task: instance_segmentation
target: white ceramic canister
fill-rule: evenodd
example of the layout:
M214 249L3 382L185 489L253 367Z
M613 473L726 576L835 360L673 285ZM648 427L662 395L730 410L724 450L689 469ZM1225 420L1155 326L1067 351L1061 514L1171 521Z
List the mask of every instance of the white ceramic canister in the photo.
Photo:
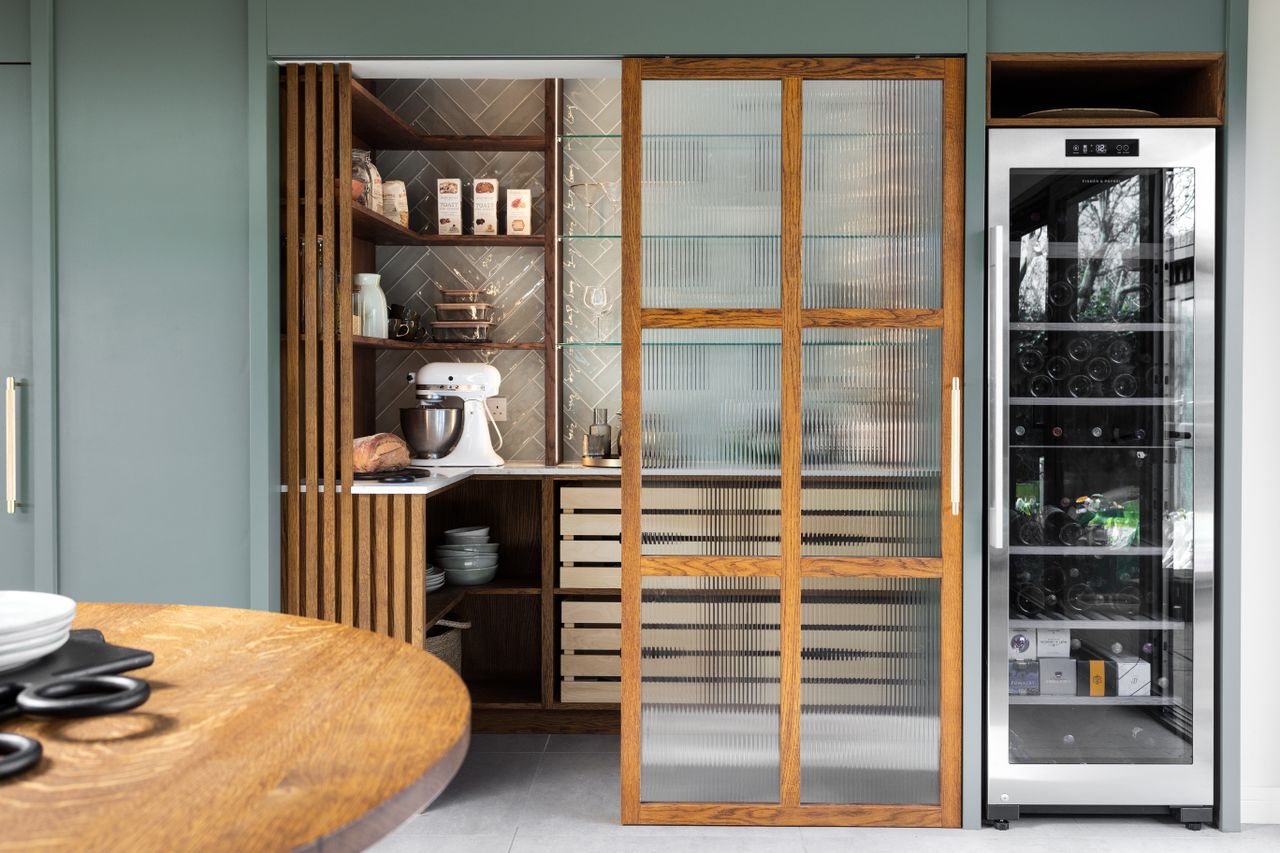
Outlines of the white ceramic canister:
M388 309L385 295L380 286L380 275L363 273L355 275L354 280L360 291L361 319L361 327L364 337L388 338Z

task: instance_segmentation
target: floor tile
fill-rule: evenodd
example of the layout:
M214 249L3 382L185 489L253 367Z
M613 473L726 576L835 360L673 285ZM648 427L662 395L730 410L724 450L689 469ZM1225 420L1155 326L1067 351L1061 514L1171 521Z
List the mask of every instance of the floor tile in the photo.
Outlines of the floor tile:
M545 751L560 753L587 752L609 753L618 756L620 752L620 739L618 735L574 734L552 734Z
M679 828L666 828L668 833L676 832L680 834L652 835L626 832L606 837L585 837L575 834L561 835L517 834L510 853L805 853L805 848L798 835L779 836L766 834L765 830L748 827L735 827L735 838L721 837L709 837L688 831L681 833Z
M469 753L511 752L540 753L546 749L549 735L543 734L472 733Z
M368 849L368 853L507 853L512 843L511 835L420 835L398 832L390 835Z
M535 753L474 753L469 755L453 781L427 811L410 821L398 833L418 835L484 835L503 833L513 834L542 756Z

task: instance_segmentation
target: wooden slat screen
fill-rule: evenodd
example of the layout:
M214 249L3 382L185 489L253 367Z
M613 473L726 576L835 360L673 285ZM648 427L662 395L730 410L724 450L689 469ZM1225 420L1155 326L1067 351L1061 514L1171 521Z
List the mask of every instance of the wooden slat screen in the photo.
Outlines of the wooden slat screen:
M287 612L366 628L420 645L423 641L426 507L425 496L352 495L353 394L354 390L351 303L354 246L350 184L352 132L351 66L328 63L284 66L281 75L281 135L283 220L281 400L282 414L282 609Z

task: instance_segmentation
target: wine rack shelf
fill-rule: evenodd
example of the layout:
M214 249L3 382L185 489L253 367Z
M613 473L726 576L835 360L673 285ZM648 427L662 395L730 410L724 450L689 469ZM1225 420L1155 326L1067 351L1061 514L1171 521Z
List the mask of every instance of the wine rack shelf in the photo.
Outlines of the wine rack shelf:
M1119 548L1112 548L1104 546L1009 546L1010 555L1067 556L1114 556L1118 557L1159 556L1164 554L1165 549L1160 546L1134 546Z
M1045 616L1038 618L1010 618L1009 623L1010 630L1032 630L1049 627L1056 628L1069 628L1073 630L1132 630L1151 631L1182 630L1187 627L1186 621L1158 619L1089 617L1069 618L1062 616Z
M1177 402L1172 398L1134 397L1121 397L1117 398L1101 397L1009 397L1010 406L1068 406L1072 407L1089 406L1164 406Z
M1061 695L1009 695L1008 699L1009 705L1046 705L1069 706L1116 706L1120 705L1131 706L1168 706L1184 704L1178 697L1166 696L1083 696Z

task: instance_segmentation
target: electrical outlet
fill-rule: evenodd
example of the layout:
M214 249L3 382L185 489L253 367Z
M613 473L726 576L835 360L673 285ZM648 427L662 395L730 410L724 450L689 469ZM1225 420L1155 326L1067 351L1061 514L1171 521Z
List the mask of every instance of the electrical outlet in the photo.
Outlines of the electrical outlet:
M508 420L507 405L507 398L498 396L487 398L486 403L490 414L495 422L504 422Z

